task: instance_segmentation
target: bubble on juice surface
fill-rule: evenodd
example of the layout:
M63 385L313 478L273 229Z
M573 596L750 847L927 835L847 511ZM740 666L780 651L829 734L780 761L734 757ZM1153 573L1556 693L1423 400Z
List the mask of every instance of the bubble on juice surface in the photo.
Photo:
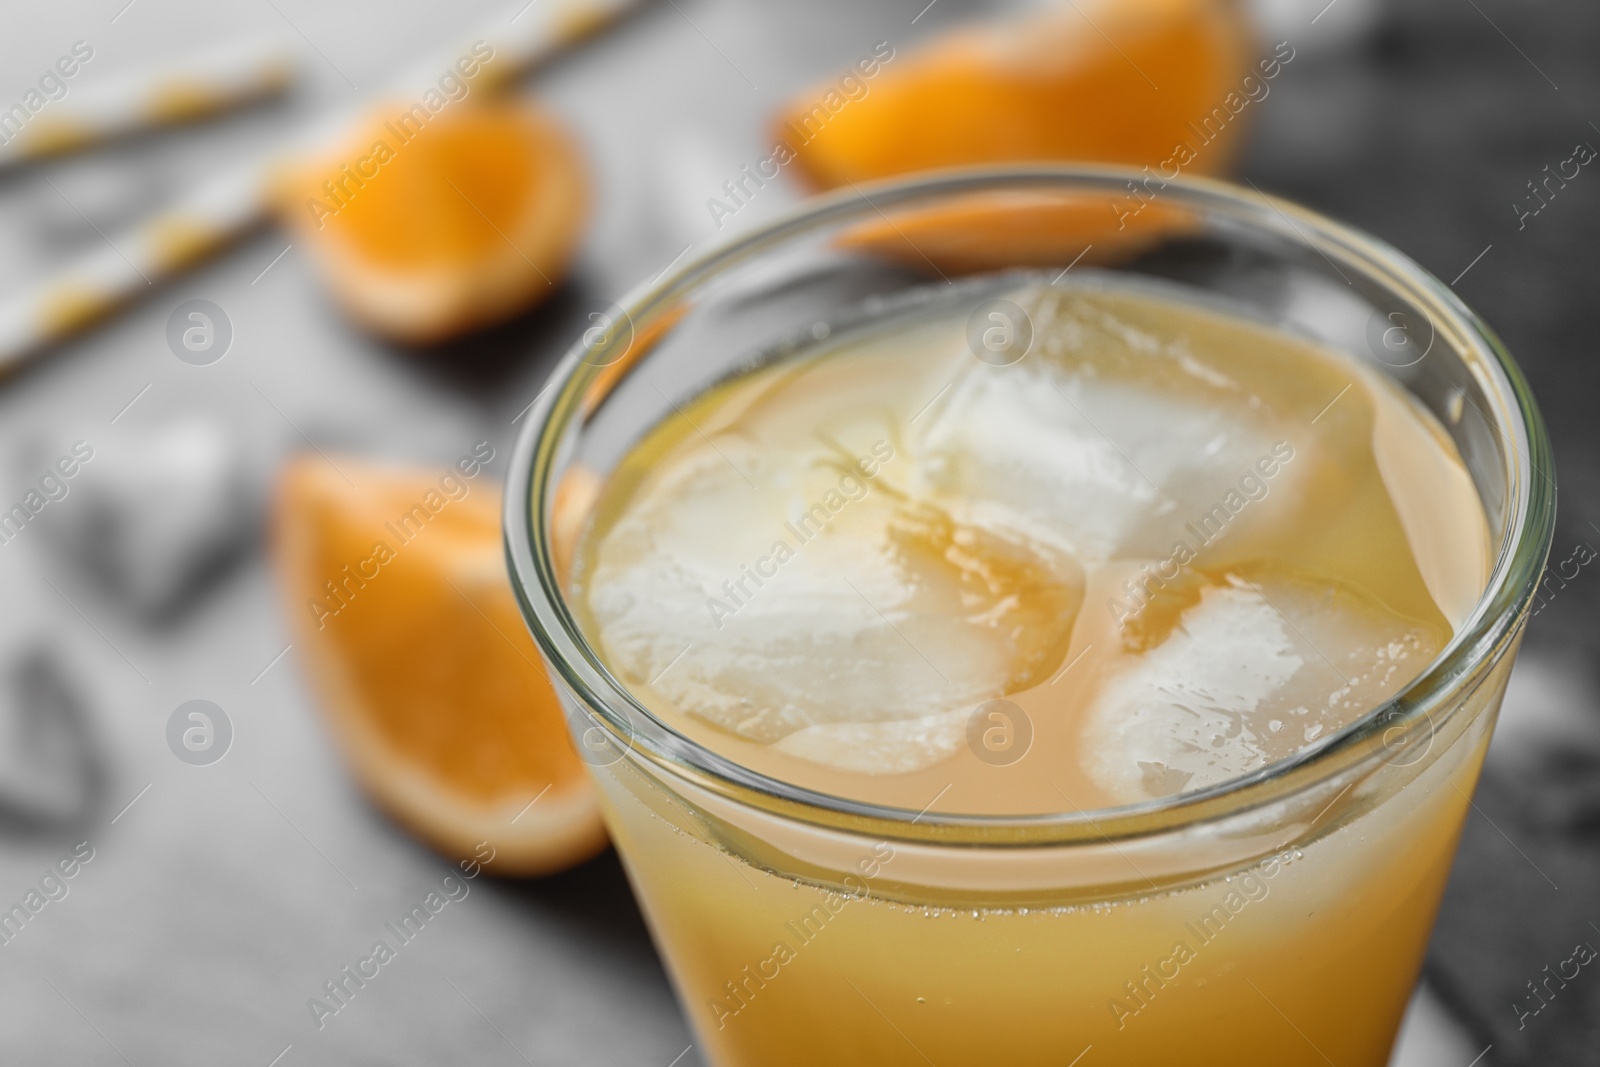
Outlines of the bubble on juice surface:
M911 427L918 489L934 495L966 520L1020 531L1090 560L1166 556L1185 523L1209 512L1273 448L1278 429L1244 388L1191 353L1182 337L1160 336L1126 323L1091 298L1032 288L1015 294L1032 318L1035 342L1027 358L1007 367L969 361L933 407ZM1271 491L1285 493L1294 479L1280 478Z
M884 448L877 464L865 464L823 439L754 444L731 432L657 468L601 542L583 582L610 666L648 702L697 717L749 740L776 744L802 758L871 774L910 771L943 759L961 746L966 712L985 700L1024 689L1049 676L1064 654L1083 595L1083 572L1072 557L1018 537L957 522L940 507L900 496L887 472L906 459Z
M1155 598L1124 630L1125 661L1098 694L1084 716L1085 771L1120 803L1132 803L1215 785L1290 756L1346 726L1393 695L1427 665L1448 639L1442 628L1398 616L1377 600L1331 579L1262 566L1215 574L1192 575L1168 596Z

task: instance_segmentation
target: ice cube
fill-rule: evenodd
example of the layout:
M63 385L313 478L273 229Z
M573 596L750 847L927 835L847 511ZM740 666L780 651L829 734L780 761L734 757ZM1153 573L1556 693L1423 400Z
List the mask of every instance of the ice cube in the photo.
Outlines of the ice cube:
M18 836L66 834L85 827L105 796L108 772L102 739L73 672L48 645L36 645L21 652L0 677L0 832Z
M1017 294L1034 320L1035 349L1018 363L999 367L973 359L963 367L953 385L913 427L911 439L919 490L933 494L963 520L1018 530L1090 561L1168 556L1185 523L1209 512L1271 453L1280 435L1272 417L1261 411L1225 375L1195 358L1180 339L1162 338L1122 322L1104 308L1082 298L1034 291ZM1294 479L1280 477L1271 490L1282 495Z
M70 499L44 513L52 534L45 542L125 609L149 618L164 619L177 615L213 579L242 557L258 525L264 487L240 437L222 423L195 415L154 429L130 429L119 435L114 446L102 444L73 480Z
M1116 802L1131 803L1214 785L1287 757L1346 726L1400 689L1426 666L1448 639L1443 627L1397 616L1379 601L1331 579L1260 567L1199 576L1188 596L1156 602L1149 608L1170 617L1144 620L1122 661L1087 708L1083 722L1085 770Z
M1083 594L1083 572L1072 557L1014 536L957 522L940 508L901 497L882 473L904 457L863 465L818 439L799 451L751 444L725 433L692 456L658 464L577 579L610 664L646 701L700 717L747 739L770 744L790 737L789 752L840 767L885 772L921 766L952 751L940 715L957 719L985 700L1023 689L1049 676L1064 654ZM833 724L895 725L895 729L804 732Z

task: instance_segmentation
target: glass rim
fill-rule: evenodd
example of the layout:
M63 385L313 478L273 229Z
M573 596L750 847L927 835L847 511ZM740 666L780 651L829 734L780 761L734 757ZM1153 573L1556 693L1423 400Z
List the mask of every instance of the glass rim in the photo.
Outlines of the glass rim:
M1165 832L1260 808L1382 759L1396 729L1433 738L1437 714L1451 715L1453 701L1476 687L1518 636L1545 564L1554 526L1555 491L1547 430L1522 372L1494 332L1443 283L1388 243L1285 200L1216 179L1183 177L1166 181L1159 195L1176 203L1231 215L1302 248L1315 249L1332 264L1336 254L1391 292L1401 292L1467 343L1452 355L1466 363L1500 417L1507 502L1499 550L1474 611L1429 666L1393 697L1295 755L1203 789L1124 806L1070 812L1006 815L935 813L859 801L805 788L749 769L688 738L650 711L610 672L575 620L556 575L545 521L561 439L573 420L585 417L585 397L609 365L585 357L608 346L608 338L583 336L566 353L533 403L512 454L505 496L506 557L517 602L548 664L625 749L718 795L800 821L901 839L1029 845L1108 841ZM852 218L886 217L882 209L961 194L1040 190L1121 193L1144 172L1109 164L995 166L941 171L840 189L805 201L765 224L726 238L655 279L637 286L617 304L633 326L632 336L649 335L651 323L700 286L762 252ZM651 730L648 738L618 708Z

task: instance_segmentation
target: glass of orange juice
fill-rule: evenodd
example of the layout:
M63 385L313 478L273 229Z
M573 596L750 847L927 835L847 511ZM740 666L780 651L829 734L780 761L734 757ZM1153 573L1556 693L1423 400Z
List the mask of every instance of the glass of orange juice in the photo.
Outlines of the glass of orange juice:
M562 694L577 750L594 769L609 827L708 1061L720 1067L771 1065L1384 1064L1418 969L1553 527L1549 445L1525 381L1495 336L1444 286L1388 245L1294 206L1226 185L1087 167L952 173L829 196L695 259L598 316L533 410L511 477L506 516L513 584Z

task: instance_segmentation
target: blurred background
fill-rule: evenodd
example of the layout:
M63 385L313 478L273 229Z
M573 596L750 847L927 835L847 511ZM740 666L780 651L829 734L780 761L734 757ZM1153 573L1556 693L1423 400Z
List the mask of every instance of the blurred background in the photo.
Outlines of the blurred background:
M345 481L344 457L412 463L421 490L486 442L485 483L501 477L521 419L557 358L627 290L714 241L773 216L829 180L802 166L728 190L773 153L773 125L798 100L805 108L882 43L895 55L847 105L863 124L877 93L936 37L1053 13L1088 50L1123 52L1106 5L907 0L652 0L639 4L241 0L74 0L8 11L0 46L0 386L0 648L0 906L26 912L0 929L0 1059L7 1063L260 1064L572 1063L683 1067L701 1063L612 853L543 879L479 878L333 1019L319 1020L306 1003L458 867L373 806L349 770L308 650L294 569L272 564L267 531L295 525L296 494L273 488L290 457L310 453ZM1293 54L1249 107L1237 157L1210 168L1368 230L1410 254L1486 318L1526 368L1553 435L1563 496L1554 549L1396 1065L1591 1063L1600 1034L1600 980L1584 971L1534 1012L1529 987L1600 934L1600 711L1594 667L1600 609L1596 491L1592 290L1600 265L1600 177L1586 173L1600 143L1600 7L1547 0L1252 0L1252 63L1283 41ZM341 164L369 177L391 163L371 153L374 100L427 101L463 118L453 147L486 174L523 174L442 207L341 180ZM1149 120L1090 82L1073 106L1134 125ZM505 244L430 230L433 208L456 220L481 216ZM528 108L468 120L490 92ZM433 234L419 250L391 237L410 227Z

